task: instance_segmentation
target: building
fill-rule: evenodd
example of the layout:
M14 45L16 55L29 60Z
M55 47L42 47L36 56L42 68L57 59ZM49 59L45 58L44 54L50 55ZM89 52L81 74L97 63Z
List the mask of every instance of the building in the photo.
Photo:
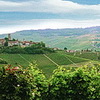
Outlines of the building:
M0 39L0 45L3 46L5 45L3 44L7 41L4 39Z
M52 49L57 50L62 50L59 48L55 47Z
M8 41L8 46L20 46L20 42L17 40L15 41Z
M38 42L27 41L24 41L20 42L20 45L21 47L25 47L30 46L34 44L38 44Z
M66 52L68 52L73 53L77 51L75 50L66 50Z
M11 34L8 34L8 40L11 40Z
M8 39L0 39L0 46L4 46L5 42L7 41L8 42L8 46L18 46L25 47L30 46L34 44L38 44L38 42L26 41L13 40L12 41L11 36L12 35L8 34Z

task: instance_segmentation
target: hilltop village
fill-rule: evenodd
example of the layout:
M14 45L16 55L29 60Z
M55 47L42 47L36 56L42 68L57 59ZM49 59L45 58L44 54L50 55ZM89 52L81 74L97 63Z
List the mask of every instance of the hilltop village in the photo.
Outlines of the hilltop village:
M17 39L12 39L11 36L11 34L8 34L8 37L4 38L5 39L0 39L0 53L4 53L15 54L43 54L49 52L54 52L54 49L52 48L47 47L46 48L45 43L41 42L23 41L25 40L21 41L17 40L19 39L15 40Z
M0 39L0 49L1 47L15 47L16 46L17 47L25 48L26 49L26 47L31 47L32 46L33 47L33 50L35 48L36 51L36 47L37 49L41 49L42 48L44 51L46 50L49 49L50 51L63 50L63 49L60 49L60 48L54 47L54 48L45 47L45 43L42 42L25 41L24 39L23 41L20 41L18 39L15 39L14 38L12 39L11 34L8 34L8 37L5 37L6 38ZM65 47L64 50L65 52L69 52L69 53L75 53L75 52L92 52L92 51L95 51L96 52L96 50L95 50L95 45L93 45L93 48L90 50L88 48L84 50L68 50L68 48ZM44 48L46 49L44 50ZM34 47L33 46L34 46ZM43 48L42 47L43 47ZM31 49L31 48L30 48Z
M30 46L34 44L38 44L39 42L25 41L19 41L18 39L16 40L17 39L12 39L11 36L11 34L8 34L8 37L4 38L5 39L0 39L0 46L15 46L26 47Z

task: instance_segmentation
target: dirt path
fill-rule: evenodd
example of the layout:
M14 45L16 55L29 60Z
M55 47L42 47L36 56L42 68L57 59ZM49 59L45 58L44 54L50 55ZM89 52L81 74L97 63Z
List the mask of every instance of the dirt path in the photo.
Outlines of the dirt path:
M59 65L50 58L45 54L42 55L46 57L46 58L57 66L59 67L61 65Z
M29 63L32 63L30 62L26 59L20 54L18 54L20 57Z

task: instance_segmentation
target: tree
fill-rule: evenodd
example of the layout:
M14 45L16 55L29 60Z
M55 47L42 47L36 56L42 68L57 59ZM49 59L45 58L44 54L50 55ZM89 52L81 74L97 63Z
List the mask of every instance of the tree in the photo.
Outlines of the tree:
M40 45L41 43L41 47L45 47L45 42L44 44L41 40Z
M64 46L64 50L67 50L66 46L65 48Z
M98 56L98 60L100 60L100 56Z
M8 46L8 39L9 38L5 37L6 43L5 41L4 46Z
M8 38L7 37L3 38L7 41L8 41Z
M8 42L7 40L4 44L4 46L8 46Z
M17 40L13 38L12 41L16 41Z

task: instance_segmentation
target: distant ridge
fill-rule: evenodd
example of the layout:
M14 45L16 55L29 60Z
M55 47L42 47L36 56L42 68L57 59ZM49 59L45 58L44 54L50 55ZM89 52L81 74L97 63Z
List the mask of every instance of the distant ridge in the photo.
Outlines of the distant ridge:
M48 46L53 47L63 48L66 47L69 49L74 49L76 50L81 49L85 49L89 48L90 49L94 48L93 45L94 45L93 42L98 40L98 42L96 47L97 51L99 48L100 42L99 44L100 38L100 26L93 26L95 27L79 28L72 28L56 29L46 29L30 30L24 30L16 32L12 34L12 37L20 40L24 40L23 39L37 42L41 41L45 42ZM6 37L6 35L0 35L0 38L2 38Z

